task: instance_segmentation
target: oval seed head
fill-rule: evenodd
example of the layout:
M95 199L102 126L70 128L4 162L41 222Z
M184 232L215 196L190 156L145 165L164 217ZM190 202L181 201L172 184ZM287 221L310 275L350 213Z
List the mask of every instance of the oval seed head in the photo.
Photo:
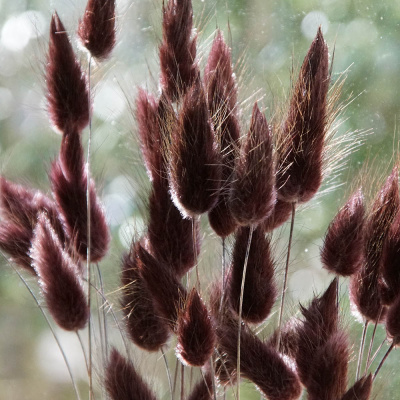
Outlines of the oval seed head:
M196 289L192 289L188 297L185 305L178 318L177 329L177 343L176 352L179 359L185 364L192 366L203 366L210 358L213 352L216 338L209 314Z
M161 74L161 85L163 90L172 101L177 100L183 96L186 91L193 83L199 73L197 63L195 62L196 52L196 40L197 36L192 32L193 14L191 0L168 0L166 6L163 1L163 12L162 33L163 39L159 51Z
M83 46L87 48L91 55L98 60L105 60L110 54L115 45L115 0L88 0L83 19L79 21L78 34Z
M242 146L239 158L236 160L233 179L230 196L230 208L233 216L240 225L247 225L258 224L272 213L276 201L275 178L275 166L274 161L272 136L265 117L260 111L256 102L253 108L252 117L250 127L245 141Z
M81 273L78 265L76 265L67 252L63 250L63 247L48 218L43 213L39 218L36 226L32 243L31 256L48 309L57 324L62 328L69 331L75 331L84 328L88 321L89 317L89 309L87 301L80 278Z
M138 399L143 400L158 400L149 387L138 373L133 365L131 361L126 360L115 348L112 348L110 354L104 377L105 381L104 385L109 395L112 400L134 400Z
M340 400L369 400L372 389L373 380L371 374L361 377L345 394Z
M170 160L169 173L171 192L174 202L184 216L193 217L210 210L216 203L220 187L221 173L221 161L208 110L203 85L198 77L185 96L179 117L178 128L172 132L170 147Z
M277 228L287 221L290 217L292 213L292 207L293 207L292 203L288 203L278 198L277 199L273 211L270 216L263 220L261 223L262 228L266 234L267 233L270 232Z
M125 255L122 260L121 288L122 294L120 301L121 307L126 319L126 325L129 336L134 343L140 347L148 351L158 351L167 341L169 337L169 330L165 320L156 313L152 297L140 273L140 260L138 256L138 243L134 243L129 254Z
M385 324L388 337L391 338L395 345L398 345L400 342L400 294L399 292L395 300L388 308Z
M364 256L365 260L359 271L351 277L349 289L352 305L357 312L362 315L364 319L374 322L383 320L385 315L385 309L383 305L379 288L380 272L380 265L384 244L389 232L392 223L400 208L400 202L398 178L398 167L395 166L381 189L376 196L371 209L368 214L365 224Z
M52 17L50 28L50 38L46 69L47 97L50 120L56 129L63 132L67 129L75 129L79 132L83 130L87 125L89 120L89 106L87 84L85 75L81 71L80 65L75 56L65 28L56 12Z
M211 373L207 372L204 375L198 382L194 387L188 398L188 400L213 400L214 396L213 395L213 379Z
M319 188L322 181L322 172L323 156L328 117L327 104L327 96L329 84L329 72L328 49L320 27L303 62L293 93L286 120L279 131L278 146L277 186L279 198L287 202L307 202L312 198Z
M321 258L324 267L332 272L342 276L349 276L357 272L363 262L364 234L363 230L365 211L362 192L358 190L339 211L329 226L325 237L323 246L321 250Z
M270 246L270 241L265 236L261 228L257 227L253 233L249 254L245 280L243 296L242 317L244 321L252 323L260 323L268 317L276 298L277 292L274 276L274 264L272 257ZM234 310L238 313L239 311L243 271L250 232L250 228L240 227L236 234L232 258L232 265L227 290L227 295Z

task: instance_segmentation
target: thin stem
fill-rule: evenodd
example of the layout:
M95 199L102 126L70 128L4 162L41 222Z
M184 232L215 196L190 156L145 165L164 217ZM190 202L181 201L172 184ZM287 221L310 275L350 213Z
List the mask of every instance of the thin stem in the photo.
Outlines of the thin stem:
M86 198L87 204L87 277L88 287L87 285L88 306L91 314L91 270L90 266L91 250L91 216L90 193L90 163L91 147L92 125L90 108L91 110L91 64L92 58L89 54L88 67L88 98L89 120L89 133L88 137L87 160L87 165L86 169L87 179ZM89 400L93 400L93 391L92 368L92 339L91 318L89 318L88 329L88 341L89 363L89 369L88 373L89 381Z
M226 262L225 257L226 259L225 250L226 252L225 245L225 239L223 236L222 241L222 293L221 297L219 310L219 314L222 315L222 310L225 298L226 280L226 268L225 264Z
M193 216L192 221L192 231L193 245L193 249L195 260L196 281L196 287L199 293L200 293L200 280L198 268L197 249L197 239L196 230L195 219Z
M290 229L289 239L288 243L287 254L282 291L281 296L281 302L279 312L278 322L277 337L277 351L279 351L281 338L281 330L283 314L285 302L285 299L287 284L288 273L290 257L292 242L295 217L296 204L294 201L292 204L292 213Z
M214 363L213 356L211 356L210 361L211 367L210 372L211 370L211 376L212 384L213 394L214 400L217 400L217 393L215 377Z
M85 348L81 335L80 336L79 331L77 331L75 332L81 347L85 362L87 372L89 369L89 368L87 356L85 349Z
M372 380L374 381L379 371L383 365L383 364L393 349L395 345L395 344L394 340L384 356L377 368L374 374L373 375Z
M31 295L42 314L45 319L48 326L55 340L63 358L68 371L75 394L77 399L81 400L77 386L74 378L72 372L71 367L68 360L63 348L53 328L50 321L39 302L36 296L33 292L24 278L16 268L13 265L12 267L19 277Z
M185 365L181 364L181 388L180 399L183 400L184 400L184 366Z
M166 370L167 377L169 385L171 396L171 400L173 400L173 392L171 376L169 367L167 359L163 348L161 347L160 351L161 351L165 366Z
M374 327L372 335L369 346L368 354L367 358L366 365L368 365L372 350L373 346L373 344L375 337L377 327L378 323L379 319L380 320L383 309L383 307L381 307L378 318L377 319L374 325Z
M102 307L101 305L103 316L103 326L104 334L105 350L105 354L107 360L108 358L108 334L107 323L106 312L104 307L105 303L103 302ZM96 263L96 269L99 281L100 287L100 291L99 295L103 298L105 297L104 294L104 287L103 280L99 265L100 264Z
M372 364L373 362L376 358L381 349L387 340L387 338L385 338L382 342L377 349L374 354L369 361L369 362L366 366L364 374L366 374L368 370Z
M240 356L241 358L240 350L241 340L242 318L242 313L243 303L244 291L245 281L250 250L252 238L254 230L254 225L250 225L250 231L247 246L244 264L242 277L239 308L238 319L238 333L237 356L237 399L240 400Z
M174 377L173 392L172 390L173 394L173 398L175 398L176 386L177 382L178 370L179 365L179 361L176 357L175 369L174 373Z
M364 348L366 334L368 326L368 321L365 321L365 322L362 334L359 352L358 360L357 364L356 381L358 380L361 368L363 352Z

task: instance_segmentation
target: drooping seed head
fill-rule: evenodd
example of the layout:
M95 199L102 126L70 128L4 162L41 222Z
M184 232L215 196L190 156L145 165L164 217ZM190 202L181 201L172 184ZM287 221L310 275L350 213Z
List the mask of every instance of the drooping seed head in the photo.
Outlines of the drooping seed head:
M362 191L358 190L339 211L329 226L325 237L323 246L321 250L321 258L324 267L332 272L342 276L349 276L357 272L363 262L364 254L364 233L363 228L364 226L365 212Z
M115 0L88 0L83 18L79 21L78 34L79 38L83 46L87 48L91 55L98 60L102 60L107 59L115 45Z
M65 28L56 12L52 17L50 28L50 33L49 50L47 59L46 74L48 110L52 124L58 130L63 132L67 129L75 129L79 132L83 130L88 123L90 110L88 96L86 77L81 70L80 65L75 56Z
M276 201L275 178L275 168L272 136L265 117L260 111L256 103L254 104L250 127L245 141L242 146L239 158L236 161L230 195L230 208L233 216L240 225L250 225L259 223L272 213Z
M169 173L171 192L175 204L185 216L193 217L210 210L216 203L220 187L221 173L221 161L208 110L203 85L198 77L185 95L179 117L178 126L172 133L169 152L170 158Z
M158 400L149 387L138 373L133 365L131 361L126 360L115 348L112 348L110 354L107 366L106 366L104 379L105 381L104 385L109 395L112 400Z
M249 253L243 294L242 317L244 321L252 323L260 323L266 319L269 314L276 299L277 291L274 276L274 263L272 257L270 246L270 241L265 236L260 227L257 227L253 233ZM227 291L227 295L234 310L238 313L239 309L243 272L250 231L250 228L240 227L235 236L235 241L232 258L232 264Z
M89 317L89 309L87 301L80 278L80 268L74 262L63 247L47 216L43 214L39 216L37 225L34 232L34 237L32 243L31 256L35 270L39 278L39 282L50 313L58 325L64 329L70 331L75 331L84 328L88 321Z
M207 309L195 288L191 290L183 309L178 316L177 329L177 343L176 352L179 359L185 364L192 366L204 366L210 358L213 352L216 338L210 317Z
M279 132L277 179L278 197L287 202L305 202L310 200L318 190L322 181L322 166L328 115L327 106L327 96L329 84L329 72L328 49L323 37L320 27L303 62L292 96L287 117Z
M152 297L140 273L140 260L138 256L138 249L139 243L134 243L131 248L130 253L125 255L122 260L121 288L122 294L120 301L121 307L126 319L127 330L130 338L136 345L148 351L157 351L166 343L169 337L169 330L167 325L162 317L156 313Z
M356 381L354 385L345 393L341 400L369 400L372 389L373 380L371 374L362 377Z
M197 35L192 32L193 14L191 0L168 0L166 6L163 1L163 16L162 29L163 37L159 52L161 75L161 85L166 94L170 97L172 101L179 99L192 84L198 73L198 67L195 61L196 53L196 41Z

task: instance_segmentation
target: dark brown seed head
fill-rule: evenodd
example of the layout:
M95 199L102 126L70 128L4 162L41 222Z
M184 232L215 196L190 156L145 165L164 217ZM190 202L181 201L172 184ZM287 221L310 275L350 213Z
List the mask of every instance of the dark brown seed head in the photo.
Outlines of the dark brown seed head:
M388 307L385 324L386 328L387 334L393 341L397 346L400 342L400 293L398 293L396 298L394 302Z
M220 186L221 174L221 161L208 110L203 86L200 79L196 79L193 85L185 95L179 117L178 126L172 133L170 148L170 159L169 172L171 192L175 203L184 216L193 217L210 210L216 203Z
M71 128L75 129L79 132L83 130L88 123L89 119L89 111L87 84L86 79L75 56L65 28L56 12L52 18L50 28L50 35L49 50L47 60L46 74L48 109L51 121L55 128L62 132Z
M204 375L194 387L188 398L188 400L211 400L214 398L213 395L213 388L212 375L208 372L204 374Z
M156 396L154 395L149 387L135 369L131 361L126 360L115 348L112 348L106 368L104 378L105 382L104 385L109 395L112 400L157 400Z
M84 328L88 321L89 317L89 309L86 297L80 279L80 268L63 249L62 245L48 218L43 213L39 218L34 234L32 243L31 256L47 306L56 323L65 330L74 331Z
M156 312L161 315L172 330L176 332L178 317L186 301L187 293L185 289L180 283L171 269L166 265L156 260L144 247L140 245L137 253L140 260L140 273L146 284L151 294L156 308Z
M350 298L357 311L362 315L364 319L375 322L384 318L385 312L381 299L379 287L380 273L380 266L384 244L389 232L392 223L400 208L400 202L398 178L398 167L395 166L381 189L378 193L369 212L365 223L364 262L359 272L352 276L350 283Z
M134 343L140 347L148 351L157 351L166 343L169 337L169 330L167 325L164 320L156 313L152 297L140 273L140 260L138 256L138 248L139 244L135 242L132 246L130 253L125 255L122 260L121 290L122 294L120 301L121 306L126 319L126 325L129 336Z
M192 31L193 13L191 0L168 0L166 6L163 1L163 20L162 24L163 38L159 51L160 64L161 70L161 85L166 94L170 97L172 101L179 99L192 84L198 73L198 66L195 62L196 52L196 41L197 35L194 35Z
M271 337L267 340L267 344L274 348L278 347L277 346L277 341L279 336L280 342L279 352L290 358L294 360L298 350L297 337L298 339L297 330L301 322L296 318L292 318L285 324L281 328L280 335L278 335L278 330L275 330Z
M315 353L312 360L310 360L309 373L309 377L307 386L308 400L338 400L343 396L346 390L347 380L347 373L350 355L347 337L343 332L340 331L333 334L325 344L316 349Z
M203 366L209 361L214 349L215 341L216 340L213 326L207 309L200 297L196 289L192 289L188 297L184 308L179 314L177 326L177 336L178 340L176 350L177 355L183 363L192 366Z
M232 185L230 195L230 208L233 216L239 224L244 225L258 224L272 213L276 201L275 178L275 165L274 161L272 136L265 117L260 111L256 103L254 104L250 127L245 141L242 146L239 158L236 160Z
M272 257L269 239L265 235L259 226L253 232L250 248L246 273L243 296L242 317L244 321L252 323L260 323L266 319L269 314L276 299L277 291L274 276L274 264ZM250 228L240 227L236 234L232 258L232 263L227 292L230 303L235 311L239 312L240 299L243 271L250 232Z
M361 377L345 394L340 400L369 400L372 389L373 380L371 374Z
M299 376L303 384L307 387L310 377L309 371L310 365L317 350L325 345L328 340L338 329L337 287L337 278L332 281L328 288L322 296L314 298L308 308L302 307L303 321L297 328L297 347L296 362Z
M261 226L265 233L272 231L280 226L290 218L292 211L292 203L288 203L278 198L276 202L273 210L269 217L268 217L261 222Z
M322 262L325 268L332 272L342 276L349 276L357 272L363 262L364 254L364 230L363 232L365 212L363 197L361 190L358 190L339 211L329 226L325 237L323 246L321 250L321 256Z
M319 188L322 180L322 171L323 155L327 125L327 96L329 84L329 72L328 49L323 37L320 27L303 62L298 79L295 85L287 117L279 133L277 181L278 194L281 199L287 202L305 202L311 199Z
M86 47L93 57L99 60L105 60L110 54L115 45L115 0L88 0L84 15L79 24L78 31L78 35L84 47Z

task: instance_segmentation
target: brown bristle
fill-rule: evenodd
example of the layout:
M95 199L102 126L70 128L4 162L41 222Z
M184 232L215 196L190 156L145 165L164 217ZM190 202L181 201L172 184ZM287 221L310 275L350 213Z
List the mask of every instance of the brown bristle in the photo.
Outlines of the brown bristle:
M296 362L299 376L303 384L307 386L310 376L309 372L310 364L318 348L325 345L328 340L338 329L337 283L337 278L332 281L328 288L322 296L314 298L308 308L302 307L303 321L297 328L297 347Z
M275 178L275 171L272 136L266 119L259 109L257 103L255 103L253 109L250 127L245 140L241 149L240 156L236 161L230 195L230 208L233 216L240 225L250 225L259 223L273 212L274 205L276 201Z
M350 276L359 270L363 261L364 255L364 230L363 232L365 212L363 197L361 190L358 190L339 211L329 226L325 237L323 246L321 250L321 259L324 267L334 273L343 276Z
M163 20L162 25L163 39L159 51L161 74L161 86L166 93L173 101L179 99L192 84L198 73L198 67L195 62L196 52L196 41L197 35L193 34L192 30L193 14L191 0L168 0L166 6L163 1Z
M170 156L169 172L171 192L175 203L184 216L193 217L210 210L216 203L220 187L221 173L221 161L208 110L203 85L198 77L190 89L185 95L179 117L177 129L173 131L169 150Z
M400 291L394 301L388 308L385 323L386 330L388 337L392 339L396 346L400 343Z
M322 172L323 154L327 125L327 95L329 84L329 72L328 49L323 37L320 27L304 60L297 80L289 107L287 118L279 132L277 181L278 197L287 202L305 202L311 199L319 188L322 180Z
M155 258L164 264L169 266L174 273L180 278L194 266L200 250L201 241L199 227L199 221L184 219L179 211L174 204L169 193L166 180L155 181L149 200L149 210L148 233L147 233L149 249Z
M88 50L93 57L99 60L105 60L110 54L115 45L115 0L88 0L83 18L79 21L78 34L79 38L82 43Z
M164 320L156 313L151 294L141 276L139 271L140 260L137 253L139 244L135 242L132 246L130 253L125 255L122 260L122 271L121 275L122 293L120 300L121 307L125 317L127 330L130 338L138 346L148 351L157 351L166 343L169 337L169 330Z
M209 361L213 352L216 338L210 317L207 309L200 297L197 291L193 288L188 297L183 309L179 314L177 326L177 342L176 353L180 360L185 364L192 366L203 366Z
M204 375L194 387L190 394L188 398L188 400L213 400L213 388L212 375L208 372L204 374Z
M210 225L219 236L225 237L232 233L236 228L237 224L231 213L228 205L236 152L240 135L240 130L238 117L237 96L237 88L234 74L232 69L230 49L226 44L223 37L222 32L218 30L212 46L206 67L204 79L207 92L208 104L216 136L220 142L222 162L221 175L221 190L216 205L209 213L209 217Z
M47 59L46 74L48 109L51 121L55 128L62 132L72 128L78 131L82 131L88 123L89 119L89 107L87 85L86 79L75 56L65 28L58 16L55 12L51 19L50 31L49 50Z
M80 278L80 269L63 249L62 245L48 218L43 213L39 218L34 234L32 242L31 256L48 309L57 324L65 330L74 331L84 328L88 321L89 317L89 309L86 298Z
M379 191L367 216L364 229L365 235L364 255L365 261L359 271L351 277L350 286L350 298L359 313L367 320L374 322L383 320L385 313L381 299L379 287L380 271L380 265L384 244L389 232L392 223L400 208L400 202L398 178L398 167L395 166L380 191Z
M32 260L30 256L30 251L33 232L31 229L27 229L14 223L5 221L0 223L0 249L9 255L11 262L15 262L19 266L33 274L36 275L36 271L32 266Z
M131 361L126 360L115 348L112 348L107 365L105 370L104 385L109 395L112 400L157 400L156 396L154 395L149 387L135 369Z
M369 400L372 389L373 379L371 374L362 377L356 381L354 385L348 390L340 400Z
M75 247L77 252L83 259L87 259L87 175L84 164L83 151L80 135L77 131L74 130L64 133L61 146L59 159L53 163L50 173L53 194L55 198L59 211L62 216L69 237L73 238ZM96 194L94 183L91 180L90 189L90 209L91 238L90 261L96 262L103 258L107 252L110 239L107 223L106 222L104 210Z
M140 245L137 253L140 260L140 273L144 280L151 294L157 311L165 320L174 332L177 327L177 322L179 314L183 309L187 297L187 293L185 289L180 283L171 269L166 265L158 261L147 251Z
M339 331L331 336L325 344L317 348L309 365L307 391L309 400L337 400L341 398L346 391L348 366L349 360L349 351L347 337L344 333Z
M244 321L254 323L260 323L266 319L269 314L276 299L277 291L274 276L274 264L272 257L269 239L265 235L259 226L253 232L249 253L243 294L242 317ZM235 241L232 258L232 266L228 284L227 293L230 303L235 311L239 313L240 298L244 265L247 251L250 228L240 227L235 236Z
M380 291L382 303L386 305L390 305L395 301L396 297L400 292L400 213L398 212L391 225L389 232L385 241L380 264L380 270L382 274L383 281L380 284Z
M299 379L293 370L289 368L275 349L259 340L244 324L241 331L241 354L240 361L241 375L246 378L252 381L265 396L270 400L294 400L299 398L301 394L301 387ZM226 355L231 364L236 365L237 361L238 321L225 319L217 328L218 341L222 350Z
M163 165L163 155L162 151L163 145L159 127L158 110L159 106L155 98L151 94L140 88L136 102L136 117L138 125L138 132L140 140L142 154L147 173L151 181L162 175Z
M273 210L269 217L263 220L260 225L265 233L270 232L277 228L287 221L290 217L292 212L292 203L288 203L278 198L276 202Z

